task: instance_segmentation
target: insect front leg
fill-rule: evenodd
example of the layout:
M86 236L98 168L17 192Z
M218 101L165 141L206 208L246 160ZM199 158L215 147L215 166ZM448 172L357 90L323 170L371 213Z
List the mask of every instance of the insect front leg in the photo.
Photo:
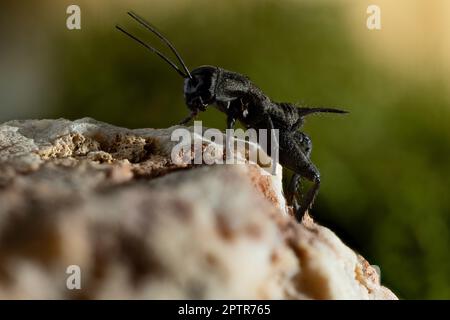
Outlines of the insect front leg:
M194 110L196 111L191 111L191 113L185 118L179 122L179 125L184 125L188 123L198 115L198 110Z
M233 136L231 132L226 132L226 144L227 156L233 152L231 151L234 146L234 141L232 144L232 136ZM233 114L229 113L227 113L227 130L231 130L234 129L236 119Z
M235 123L236 123L236 119L233 114L228 114L227 117L227 129L234 129Z

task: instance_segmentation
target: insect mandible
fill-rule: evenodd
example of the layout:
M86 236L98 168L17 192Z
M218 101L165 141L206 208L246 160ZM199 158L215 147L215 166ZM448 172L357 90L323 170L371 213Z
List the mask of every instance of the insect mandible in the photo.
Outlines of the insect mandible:
M214 105L227 116L227 129L233 129L237 119L247 128L272 130L278 128L279 163L284 167L294 171L288 187L287 198L288 204L292 205L296 219L301 222L303 216L311 207L318 193L321 181L319 171L310 159L312 145L311 140L307 135L299 130L302 126L306 115L322 112L331 113L347 113L347 111L331 108L320 108L300 107L292 103L282 103L274 102L249 80L246 76L214 66L201 66L190 71L177 51L170 41L158 31L155 27L133 12L127 12L130 16L161 39L172 51L181 65L181 68L159 51L117 25L116 28L157 55L170 65L178 74L184 78L184 98L190 113L180 124L186 124L193 119L210 105ZM314 184L305 195L301 194L300 183L301 177L310 181Z

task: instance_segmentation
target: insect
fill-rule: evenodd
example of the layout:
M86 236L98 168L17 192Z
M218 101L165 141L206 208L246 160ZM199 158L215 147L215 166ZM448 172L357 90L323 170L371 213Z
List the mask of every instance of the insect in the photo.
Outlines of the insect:
M159 37L171 50L181 65L181 68L159 51L119 26L115 27L160 57L174 69L184 80L184 98L190 113L180 124L186 124L197 116L201 111L205 111L209 105L214 105L227 116L227 129L233 129L237 120L248 128L259 129L267 129L274 133L274 129L278 129L279 137L277 143L279 147L279 163L284 167L294 171L288 187L287 198L288 203L293 206L296 219L300 222L303 216L311 207L318 193L321 181L319 171L310 159L312 145L311 140L307 135L299 130L303 126L305 116L315 113L323 112L334 113L348 113L345 111L332 108L318 108L300 107L292 103L282 103L274 102L249 80L246 76L214 66L201 66L190 71L177 51L170 41L158 31L155 27L133 12L127 12L132 18ZM310 181L314 184L305 195L301 195L301 177Z

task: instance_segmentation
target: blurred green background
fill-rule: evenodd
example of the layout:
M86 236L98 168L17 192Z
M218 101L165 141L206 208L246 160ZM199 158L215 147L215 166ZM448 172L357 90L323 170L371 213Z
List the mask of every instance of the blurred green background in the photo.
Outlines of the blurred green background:
M348 116L311 116L304 127L314 142L312 158L322 173L323 185L313 211L314 218L329 227L372 263L380 266L382 282L402 298L425 299L431 298L450 299L450 198L448 194L450 183L450 1L440 0L256 1L166 1L160 0L106 1L4 1L0 12L0 122L20 118L78 118L88 116L125 127L165 127L173 125L187 114L182 95L182 79L159 59L115 30L114 25L118 23L167 52L154 36L143 30L126 15L126 10L134 10L157 26L174 42L190 67L206 64L218 65L247 75L274 100L297 102L321 106L336 106L352 111ZM381 9L382 29L378 31L367 30L367 9L368 4L378 4ZM81 9L81 30L67 30L66 25L66 7L77 3ZM225 129L225 117L217 111L211 109L200 116L205 126Z

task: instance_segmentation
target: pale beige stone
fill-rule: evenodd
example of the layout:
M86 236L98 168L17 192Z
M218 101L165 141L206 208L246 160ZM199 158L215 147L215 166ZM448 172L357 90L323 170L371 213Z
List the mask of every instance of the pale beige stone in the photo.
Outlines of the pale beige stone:
M65 119L12 121L0 125L0 299L24 298L171 299L397 299L390 290L380 285L379 276L370 264L348 247L330 230L317 224L307 215L300 225L291 217L283 196L280 167L276 176L263 175L263 169L253 164L204 166L176 165L170 160L170 152L175 143L169 140L173 128L130 130L85 118L71 122ZM82 290L66 289L66 267L77 264L82 269Z

